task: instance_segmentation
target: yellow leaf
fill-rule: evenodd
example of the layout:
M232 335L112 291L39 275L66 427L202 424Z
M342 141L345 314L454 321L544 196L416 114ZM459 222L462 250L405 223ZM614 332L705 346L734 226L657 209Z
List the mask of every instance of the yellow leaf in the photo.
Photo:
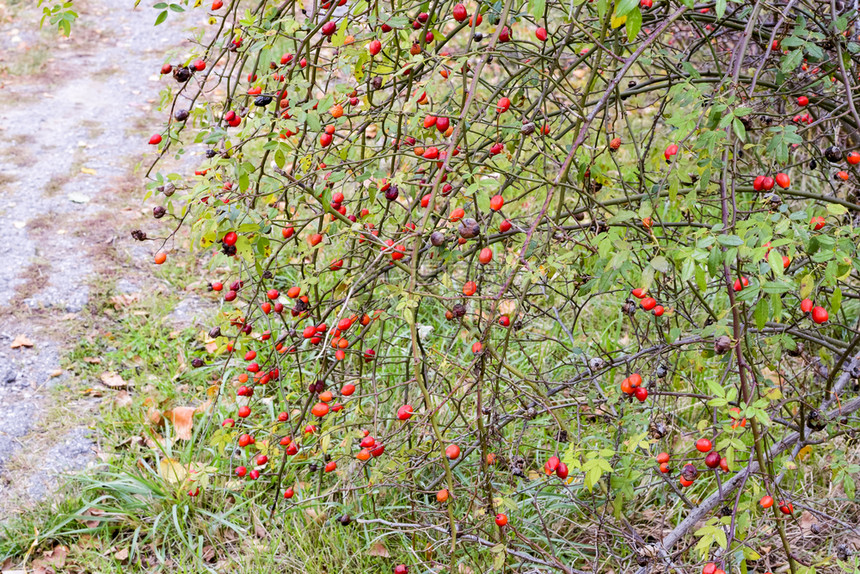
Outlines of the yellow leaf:
M799 451L796 458L801 461L805 460L809 457L812 452L812 445L806 445Z
M772 401L778 400L782 397L782 393L780 389L776 387L772 387L774 388L767 389L764 394L766 398Z
M800 292L799 294L802 299L808 298L808 297L812 292L814 285L814 278L810 273L801 278L800 288Z
M611 20L611 27L614 29L618 28L624 24L626 23L627 17L626 15L621 17L617 17L613 16Z
M164 458L160 460L159 469L159 475L170 483L177 484L182 483L185 479L187 475L187 470L179 461L169 458Z
M96 170L90 168L82 167L81 169L81 173L89 175L96 175Z

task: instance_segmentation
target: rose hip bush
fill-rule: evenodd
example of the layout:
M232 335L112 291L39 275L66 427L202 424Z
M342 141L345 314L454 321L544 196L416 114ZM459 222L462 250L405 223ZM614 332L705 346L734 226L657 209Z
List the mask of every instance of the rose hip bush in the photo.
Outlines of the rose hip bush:
M172 11L207 10L209 21L193 51L164 63L166 124L149 141L158 148L148 187L157 215L188 229L219 311L193 366L210 372L216 390L181 464L208 468L205 484L192 472L178 487L194 504L219 506L253 498L272 518L312 511L336 528L362 528L370 541L388 540L379 568L402 572L541 571L832 572L854 570L858 512L854 502L857 465L858 277L858 25L854 4L843 2L586 1L413 2L209 0L203 5L157 4L159 24ZM154 241L155 263L165 264L179 247L174 234ZM183 169L160 171L174 155Z

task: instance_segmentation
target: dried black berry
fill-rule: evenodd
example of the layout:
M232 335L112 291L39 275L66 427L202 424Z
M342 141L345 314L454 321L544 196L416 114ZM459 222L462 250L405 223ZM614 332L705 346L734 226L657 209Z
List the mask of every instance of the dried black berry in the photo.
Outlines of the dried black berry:
M173 76L176 81L180 83L184 83L190 79L192 75L191 69L187 67L178 67L173 69Z
M843 156L841 149L837 146L831 146L824 150L824 155L827 160L832 163L837 163L841 161Z

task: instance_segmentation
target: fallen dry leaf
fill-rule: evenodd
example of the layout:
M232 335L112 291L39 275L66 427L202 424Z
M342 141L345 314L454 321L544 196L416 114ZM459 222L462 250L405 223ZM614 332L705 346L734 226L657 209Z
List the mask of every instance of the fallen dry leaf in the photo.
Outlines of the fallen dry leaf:
M101 374L100 378L102 383L106 386L112 388L124 388L130 385L118 374L114 372L106 372Z
M49 375L51 378L55 378L60 376L64 373L62 369L57 369L50 372Z
M205 348L208 353L213 354L217 351L218 347L218 343L214 341L211 342L207 343L206 342Z
M173 424L178 439L188 440L192 439L193 416L197 410L193 407L178 407L164 412L164 416Z
M88 388L83 391L83 394L87 396L96 397L101 397L105 394L104 393L102 389L92 388Z
M25 335L17 335L11 344L11 348L15 349L23 347L33 347L34 343Z
M101 358L95 357L84 357L82 360L83 362L91 364L101 364L102 360Z
M257 515L254 511L251 511L252 523L253 523L255 536L261 539L267 539L269 536L269 532L264 526L259 519Z
M131 405L133 401L129 393L123 390L124 391L119 391L113 399L113 402L116 407L126 407Z
M65 564L69 551L67 547L62 545L58 545L51 550L44 552L41 558L34 562L34 566L39 565L50 567L62 568Z
M148 406L146 418L148 423L154 426L160 426L163 422L162 415L161 411L154 406Z
M321 524L327 519L327 512L318 512L312 508L305 508L305 514L315 522Z
M81 514L84 516L99 517L105 515L104 511L97 508L90 508L85 511ZM95 528L102 522L99 520L83 520L83 521L87 528Z
M123 562L129 559L129 552L128 548L123 548L114 553L114 558L119 561Z
M372 545L368 551L368 555L373 556L386 558L391 557L387 549L384 544L380 542L377 542Z
M802 531L806 534L810 533L813 525L819 524L819 520L811 512L805 511L801 514L800 522L800 526Z
M127 307L139 301L140 297L140 293L133 293L131 294L122 294L111 297L110 300L114 307L118 309L122 307Z

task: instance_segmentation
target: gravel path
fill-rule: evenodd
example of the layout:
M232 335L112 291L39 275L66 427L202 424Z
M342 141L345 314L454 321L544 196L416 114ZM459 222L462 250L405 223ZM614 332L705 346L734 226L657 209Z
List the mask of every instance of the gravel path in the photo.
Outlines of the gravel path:
M155 110L162 85L157 76L166 51L179 46L190 16L171 15L168 23L154 28L155 11L143 6L133 11L133 0L89 0L74 3L80 15L70 39L45 38L38 32L38 15L26 10L0 25L8 49L2 59L32 58L40 43L48 44L48 60L27 77L0 77L0 227L5 233L0 245L0 517L12 506L40 499L55 487L57 473L84 468L94 459L94 438L87 427L95 413L94 400L48 392L69 382L60 369L60 358L72 348L81 329L81 315L104 276L106 250L110 249L113 260L128 262L123 268L113 270L121 291L139 291L149 275L152 245L133 242L125 230L144 219L142 176L131 173L148 149L148 133L159 126L164 114ZM15 339L23 334L33 345L13 348Z

